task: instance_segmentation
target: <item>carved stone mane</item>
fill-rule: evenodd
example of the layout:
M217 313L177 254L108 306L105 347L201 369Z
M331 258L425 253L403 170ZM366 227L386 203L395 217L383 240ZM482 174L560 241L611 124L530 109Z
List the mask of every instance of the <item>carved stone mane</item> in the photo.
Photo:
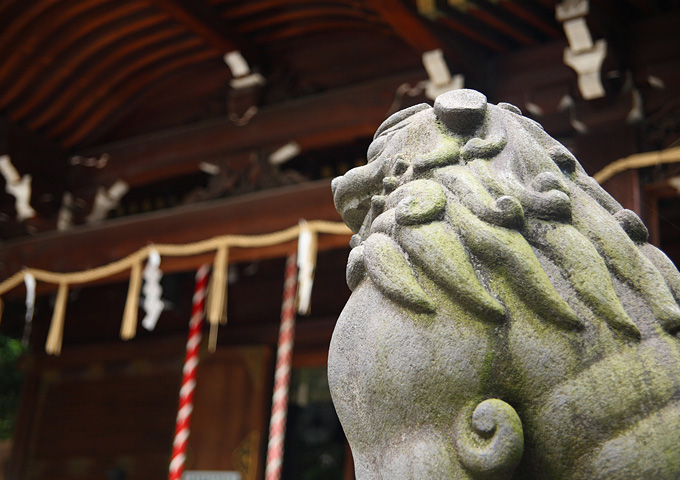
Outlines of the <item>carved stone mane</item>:
M680 308L680 274L664 254L647 242L647 230L634 212L624 209L587 174L570 152L510 104L492 105L476 90L456 90L439 96L433 108L423 103L394 114L380 126L368 151L368 162L332 182L336 207L354 233L346 278L353 292L337 324L329 354L329 379L334 402L353 452L357 479L680 479Z

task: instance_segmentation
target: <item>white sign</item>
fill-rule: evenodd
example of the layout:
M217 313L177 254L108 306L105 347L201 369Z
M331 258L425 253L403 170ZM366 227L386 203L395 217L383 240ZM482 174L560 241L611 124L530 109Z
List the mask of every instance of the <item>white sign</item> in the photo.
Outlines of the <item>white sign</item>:
M185 471L182 476L182 480L241 480L241 475L239 472L231 471Z

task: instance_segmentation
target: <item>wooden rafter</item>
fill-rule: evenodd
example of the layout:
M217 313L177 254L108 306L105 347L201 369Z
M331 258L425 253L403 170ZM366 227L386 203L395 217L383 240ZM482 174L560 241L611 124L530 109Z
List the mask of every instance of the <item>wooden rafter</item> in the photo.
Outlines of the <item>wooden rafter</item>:
M267 12L271 12L275 9L283 9L287 10L294 9L305 9L310 7L310 0L256 0L258 1L238 2L228 2L228 5L220 7L225 17L233 19L257 15ZM330 3L334 8L343 7L368 14L370 10L366 8L365 4L360 0L334 0L331 2L326 1L322 3ZM318 6L320 2L316 2L311 5Z
M102 55L102 50L99 50L88 56L89 62L86 68L80 71L80 78L76 81L80 88L68 88L60 94L45 107L36 112L35 117L29 120L28 125L33 129L42 128L64 115L70 110L71 102L83 97L83 90L90 85L95 85L92 81L97 79L103 70L116 61L120 54L115 51L106 55ZM158 14L145 16L147 21L143 25L152 25L163 17ZM123 45L127 44L126 40L122 40Z
M376 19L375 17L350 8L343 8L339 7L333 8L325 7L327 8L308 8L284 13L274 16L266 16L249 22L243 26L244 32L253 32L261 29L275 27L279 25L299 21L310 20L323 21L327 19L338 19L342 18L355 19L368 22Z
M50 75L39 75L31 79L30 95L22 95L15 108L11 113L13 119L20 120L29 117L32 128L37 128L39 115L44 109L44 104L52 99L71 81L73 72L79 71L94 63L101 51L105 51L114 45L141 40L150 36L153 42L156 35L179 35L183 28L178 25L173 28L163 28L158 31L154 29L160 17L143 15L129 17L121 13L120 17L110 18L109 23L103 28L92 39L83 38L72 48L65 49L52 69Z
M81 24L81 28L72 27L66 30L66 34L47 38L49 42L41 53L44 59L38 62L34 57L27 68L18 68L10 62L3 66L0 78L12 80L5 80L0 89L0 107L4 107L18 96L26 91L27 87L38 78L48 76L46 69L59 51L63 51L83 41L89 33L94 31L110 22L122 17L139 13L145 9L144 5L129 3L112 8L105 14L91 17L87 14L84 19L85 23ZM42 35L46 32L40 26L47 16L53 23L62 26L60 20L50 19L49 11L45 12L40 12L46 14L41 17L35 16L29 17L36 23L37 31ZM17 70L15 75L4 75L11 70L10 65ZM19 56L18 60L26 60L31 57ZM11 50L17 50L21 55L21 50L15 48ZM7 57L12 58L8 52ZM0 53L5 53L1 49Z
M659 6L657 1L653 0L628 0L626 1L636 9L644 14L649 15L658 14L660 11Z
M70 106L67 113L59 119L59 123L47 132L53 136L59 136L79 125L86 119L88 112L100 107L101 103L111 96L129 79L134 79L137 74L149 65L164 61L186 52L192 52L197 49L205 50L202 46L201 40L194 37L184 38L180 37L163 45L150 45L143 49L143 54L135 58L130 58L125 55L121 55L119 61L114 64L115 69L111 71L106 70L97 78L102 80L102 83L96 81L91 84L91 93L83 98L77 98L75 103Z
M473 14L464 13L458 8L448 5L443 5L442 14L437 20L443 24L449 25L455 32L465 36L476 43L484 45L494 51L501 53L506 53L512 50L516 45L515 41L503 35L486 23L477 18ZM471 9L480 10L476 7L469 7Z
M60 31L72 32L73 26L80 18L89 17L95 11L100 17L102 12L98 11L101 6L106 4L108 0L96 0L86 3L75 3L65 6L57 19L49 15L44 15L32 24L34 31L40 32L41 36L26 42L21 49L13 49L7 57L0 64L0 78L5 78L10 72L17 71L17 67L30 59L36 64L35 58L39 58L43 55L48 58L54 56L54 52L57 48L54 38ZM22 78L13 78L13 83L10 87L17 88L22 82ZM3 96L8 94L3 91ZM94 19L88 18L90 22Z
M411 47L419 53L443 47L442 44L413 12L411 12L400 0L368 0L366 3L388 24L391 26L392 30L406 42Z
M129 100L142 91L151 87L161 78L174 73L189 66L196 65L213 59L213 55L208 51L195 50L186 55L180 56L163 61L154 68L150 68L140 74L137 80L122 87L95 109L91 109L89 114L79 124L62 142L63 146L68 148L72 147L88 136L106 120L112 121L115 116L115 112L125 106Z
M540 10L526 0L502 0L499 5L516 16L530 24L551 38L555 39L563 37L563 32L555 25L554 12L551 10Z
M425 79L425 71L418 70L329 93L322 94L262 109L247 125L239 127L228 120L212 121L186 128L172 130L144 138L91 148L79 153L85 156L98 156L105 152L109 155L110 160L106 169L90 172L93 176L83 180L85 184L106 185L121 177L132 186L138 186L194 172L201 161L219 156L228 160L230 154L261 148L271 148L295 140L306 150L326 147L350 142L358 138L370 138L381 122L385 119L398 87L404 83L412 83ZM72 185L76 188L83 185Z
M154 5L170 14L174 18L223 54L235 50L239 50L252 66L259 64L259 60L251 44L239 34L236 28L220 17L219 12L210 7L205 1L187 0L150 0Z
M422 53L430 50L441 49L451 64L452 69L473 77L477 75L481 69L481 62L474 62L467 56L456 51L440 40L425 24L423 19L404 5L401 0L369 0L365 3L372 8L391 28L395 34L402 38L404 42L417 52Z
M321 34L333 31L365 31L375 33L384 33L389 34L391 31L382 25L374 25L364 22L349 19L351 20L335 20L313 21L283 26L270 32L256 35L256 40L260 43L273 43L287 39L301 37L321 33Z
M437 20L453 31L462 35L498 53L508 53L511 49L502 42L498 41L468 25L468 22L449 16L443 16Z
M508 12L502 9L490 0L486 0L469 6L466 10L466 13L477 18L499 32L524 46L528 46L535 45L538 41L532 27L528 24L519 21L512 15L508 15Z

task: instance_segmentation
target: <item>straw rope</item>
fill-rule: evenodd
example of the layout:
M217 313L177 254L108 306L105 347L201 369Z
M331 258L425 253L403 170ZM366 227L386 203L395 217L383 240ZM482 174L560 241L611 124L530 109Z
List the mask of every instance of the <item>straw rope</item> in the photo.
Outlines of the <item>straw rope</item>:
M609 164L592 176L600 185L617 174L628 170L648 167L663 164L680 162L680 147L672 147L665 150L635 154L629 156L615 161Z
M185 244L157 244L145 246L123 258L105 265L82 271L63 273L53 272L41 269L27 268L14 274L0 283L0 296L21 284L25 275L30 273L39 281L60 285L65 284L72 285L93 282L122 272L145 260L152 249L157 250L161 256L192 256L209 252L223 247L254 248L270 246L294 240L298 237L300 230L299 224L281 231L259 235L222 235L201 241ZM343 223L318 220L308 221L308 226L313 232L338 235L348 235L352 233Z

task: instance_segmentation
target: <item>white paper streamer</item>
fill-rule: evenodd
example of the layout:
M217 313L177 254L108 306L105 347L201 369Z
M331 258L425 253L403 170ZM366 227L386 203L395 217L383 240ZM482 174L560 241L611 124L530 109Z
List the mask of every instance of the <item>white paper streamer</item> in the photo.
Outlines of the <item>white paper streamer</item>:
M161 259L157 250L151 250L148 260L142 275L144 282L142 290L144 297L143 305L142 306L145 312L145 316L142 322L142 326L146 329L150 331L154 330L159 317L164 308L164 303L161 298L162 290L160 283L162 272L159 268Z
M223 59L224 61L230 69L232 73L233 77L242 77L250 74L250 68L247 62L240 52L236 50L224 54Z
M96 195L91 213L85 218L86 222L91 222L105 219L110 211L117 207L121 199L129 190L129 186L124 180L117 180L108 190L102 187L99 188Z
M438 87L449 83L452 77L449 69L444 58L443 51L440 49L427 51L422 54L422 61L431 82Z
M269 163L273 165L280 165L299 155L301 151L301 147L296 141L291 141L271 153L268 159Z
M463 88L464 84L464 76L460 74L452 76L449 69L441 49L427 51L422 54L422 61L429 78L425 83L425 94L427 98L434 100L438 96L448 91Z
M298 249L297 260L299 272L298 273L298 313L305 315L309 313L311 304L311 295L313 284L317 250L316 234L310 229L306 220L301 219L299 223L300 228L300 232L298 240Z
M73 210L74 200L73 195L69 192L65 192L62 199L62 204L58 213L57 222L57 230L62 231L67 230L73 226Z
M563 54L563 62L568 66L574 69L577 74L577 83L582 96L586 100L604 97L605 91L600 76L602 63L607 53L607 43L605 39L601 39L596 41L592 50L575 53L566 47Z
M29 341L35 308L36 288L36 281L33 275L27 272L24 276L24 281L26 289L26 298L25 302L26 308L24 329L22 339L22 345L27 346Z
M36 293L36 281L33 275L27 272L24 276L24 281L26 288L26 298L25 302L26 308L26 315L25 317L27 322L33 321L32 320L34 313Z
M21 178L7 154L0 157L0 172L5 179L6 183L5 191L15 197L15 206L17 213L17 221L21 222L26 219L34 217L36 214L35 210L30 206L31 192L31 185L32 177L28 173Z

